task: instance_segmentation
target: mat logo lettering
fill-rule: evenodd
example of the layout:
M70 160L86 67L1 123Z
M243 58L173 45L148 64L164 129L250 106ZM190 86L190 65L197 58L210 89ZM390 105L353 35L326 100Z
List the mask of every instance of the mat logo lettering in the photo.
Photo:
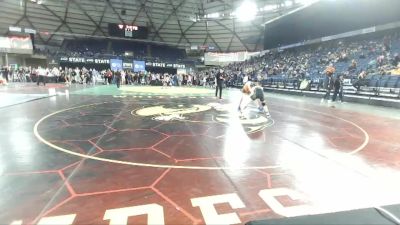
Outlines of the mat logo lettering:
M192 206L200 210L206 225L221 224L238 224L243 222L235 211L235 209L241 209L247 207L236 193L230 193L226 194L195 198L190 199ZM163 206L154 203L150 204L112 209L106 210L102 219L109 221L109 225L128 225L128 219L131 217L146 215L147 217L147 224L152 225L165 225L165 216ZM303 200L306 198L303 194L287 188L276 188L274 189L266 189L259 191L258 195L266 204L275 213L285 217L291 217L313 213L312 207L307 205L285 206L280 203L276 198L280 196L287 196L294 200ZM49 217L42 217L36 225L55 224L72 225L77 217L77 214L67 214L69 215L64 215ZM215 204L228 203L233 212L220 214L216 210ZM23 225L23 220L11 222L11 225Z

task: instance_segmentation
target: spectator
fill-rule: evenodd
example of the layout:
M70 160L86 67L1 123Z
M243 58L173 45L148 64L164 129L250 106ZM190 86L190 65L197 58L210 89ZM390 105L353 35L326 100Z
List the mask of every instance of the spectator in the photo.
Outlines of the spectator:
M341 75L335 79L334 86L334 94L332 98L332 101L335 102L338 94L339 94L339 99L342 103L343 101L343 76Z
M348 71L352 73L356 71L357 69L357 61L354 59L353 59L350 66L349 65Z
M45 87L46 83L46 82L48 71L45 71L47 70L41 67L40 66L37 70L38 77L37 80L37 86L39 86L41 82L44 84Z
M333 87L333 74L334 74L336 69L333 66L333 64L330 64L326 69L325 71L326 75L326 83L325 85L326 93L323 98L322 101L326 99L329 100L330 98L330 94Z
M219 98L220 100L222 98L222 94L223 82L225 79L224 75L224 71L221 69L216 75L216 90L215 97L217 97L218 93L219 90Z
M115 77L115 82L117 86L117 88L120 88L122 75L121 70L117 70L114 75Z
M357 91L359 91L361 86L367 85L368 81L366 79L367 73L366 71L362 71L358 76L358 80L353 84L353 87L356 88Z

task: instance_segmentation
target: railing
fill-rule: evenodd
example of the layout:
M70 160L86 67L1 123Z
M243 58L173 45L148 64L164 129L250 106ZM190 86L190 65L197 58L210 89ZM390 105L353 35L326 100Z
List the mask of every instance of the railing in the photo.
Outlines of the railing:
M352 85L358 80L355 78L348 78L344 80L344 93L358 94L361 95L378 96L394 98L400 98L400 76L390 75L370 75L368 78L364 79L360 86L358 90ZM288 78L282 75L276 75L261 81L263 87L282 89L290 90L291 89L302 91L317 91L322 92L326 91L326 78L322 77L310 77L305 79L293 78Z

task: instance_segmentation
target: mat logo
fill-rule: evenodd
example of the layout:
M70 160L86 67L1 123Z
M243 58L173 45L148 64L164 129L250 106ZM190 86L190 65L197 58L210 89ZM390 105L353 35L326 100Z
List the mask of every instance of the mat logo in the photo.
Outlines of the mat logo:
M227 194L203 197L195 198L191 199L191 203L193 207L198 207L202 215L206 225L213 225L218 224L222 225L239 224L243 222L234 211L236 209L247 208L236 192ZM151 204L113 209L106 210L102 220L108 220L110 225L127 225L129 217L147 215L147 224L152 225L164 225L165 223L163 206L153 203L155 204ZM287 196L294 200L304 200L305 196L293 190L285 188L277 188L275 189L266 189L259 191L258 196L276 213L285 217L290 217L308 214L312 214L312 208L306 205L288 206L283 206L276 198L280 196ZM66 225L72 225L77 215L75 214L68 214L70 215L65 215L41 218L37 225L59 224ZM215 206L217 204L221 204L227 202L232 209L232 213L219 214ZM22 225L22 221L15 221L10 224L13 225Z
M207 111L211 109L211 107L204 105L192 104L194 105L179 105L175 106L169 105L164 105L148 107L141 109L137 110L137 111L132 113L140 116L147 117L151 117L155 120L166 121L183 120L187 120L188 119L190 121L186 116L190 114L198 113Z
M160 121L180 121L196 123L221 123L227 125L231 125L234 120L241 124L247 133L254 133L262 130L267 127L273 125L273 120L262 114L249 111L248 115L246 119L238 119L238 115L235 111L235 106L231 104L210 103L206 105L195 104L175 105L160 105L143 108L132 112L132 115L136 115L146 117L152 117L152 119ZM197 114L203 114L200 116Z

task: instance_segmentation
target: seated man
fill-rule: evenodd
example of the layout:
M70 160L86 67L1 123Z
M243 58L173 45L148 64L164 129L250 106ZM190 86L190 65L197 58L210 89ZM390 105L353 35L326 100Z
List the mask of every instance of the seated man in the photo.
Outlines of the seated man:
M258 106L259 111L266 114L268 117L270 116L268 108L265 102L264 93L263 88L259 85L258 81L257 83L249 81L245 83L242 89L243 94L240 101L238 109L242 117L242 110L246 109L248 105L251 101L256 101Z
M348 68L348 71L354 73L357 69L357 63L355 59L353 59L351 64Z
M353 87L358 91L359 91L361 86L364 86L368 84L368 80L365 79L367 75L367 73L364 69L358 76L358 80L353 84Z

